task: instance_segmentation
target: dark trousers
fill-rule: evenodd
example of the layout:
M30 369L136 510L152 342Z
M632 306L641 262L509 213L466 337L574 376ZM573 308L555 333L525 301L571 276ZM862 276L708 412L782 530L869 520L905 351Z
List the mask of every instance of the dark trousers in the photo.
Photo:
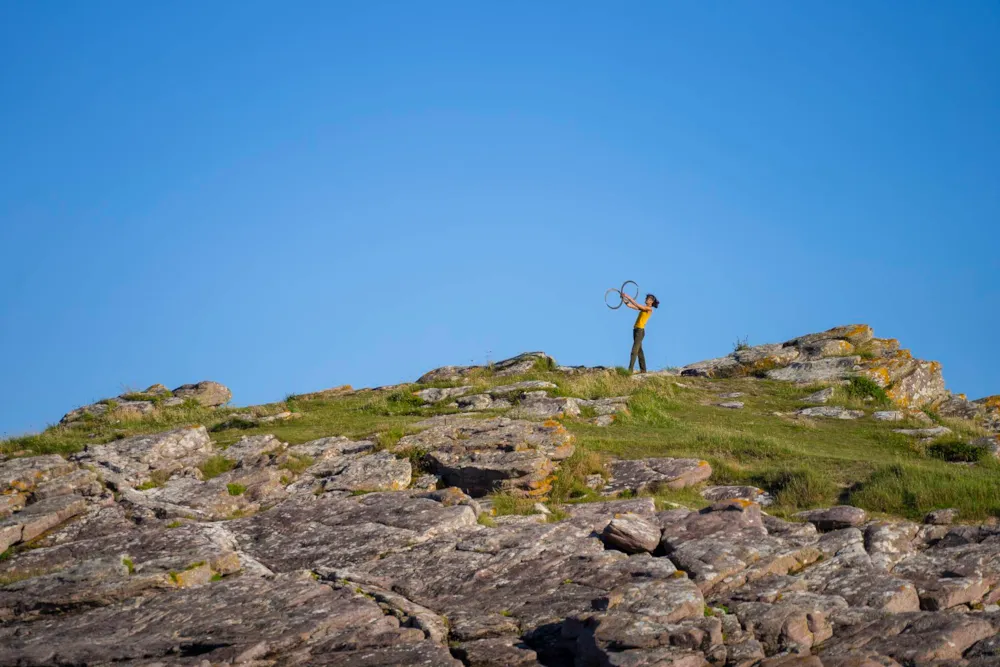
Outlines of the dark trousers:
M641 372L646 372L646 365L644 353L642 347L642 343L645 332L643 328L633 328L633 344L630 357L629 371L633 371L637 357L639 362Z

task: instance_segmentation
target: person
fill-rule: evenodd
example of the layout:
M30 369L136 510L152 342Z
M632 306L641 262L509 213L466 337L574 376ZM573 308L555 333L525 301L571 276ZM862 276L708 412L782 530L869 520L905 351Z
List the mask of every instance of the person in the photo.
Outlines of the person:
M644 337L646 324L653 310L659 306L659 302L653 294L646 295L644 304L640 304L628 295L622 292L622 297L628 308L639 311L633 330L633 343L630 358L629 371L634 372L635 362L638 358L641 373L645 373L647 369L642 344Z

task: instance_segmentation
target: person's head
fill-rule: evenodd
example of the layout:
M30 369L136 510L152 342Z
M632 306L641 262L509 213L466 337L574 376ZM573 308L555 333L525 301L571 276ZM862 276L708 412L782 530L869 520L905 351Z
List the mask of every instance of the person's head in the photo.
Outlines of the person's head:
M645 298L645 304L653 308L658 308L659 302L655 295L651 294L647 294Z

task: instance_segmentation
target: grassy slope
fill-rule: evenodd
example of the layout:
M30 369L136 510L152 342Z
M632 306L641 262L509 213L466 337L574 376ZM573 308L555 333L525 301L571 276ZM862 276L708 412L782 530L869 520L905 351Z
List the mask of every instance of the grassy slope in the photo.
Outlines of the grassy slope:
M591 398L629 394L631 413L605 429L577 420L565 420L578 441L578 453L567 463L555 485L554 500L588 500L597 497L581 483L584 474L600 471L605 457L687 456L708 459L714 467L713 483L748 483L768 489L777 496L776 514L787 514L804 508L844 502L874 511L917 519L932 508L957 507L966 521L1000 514L1000 464L984 460L971 467L934 458L926 445L892 432L894 428L926 426L922 424L877 423L869 417L856 421L795 419L787 414L804 405L800 399L815 389L749 378L724 380L652 378L642 383L614 372L569 377L542 369L516 378L494 378L483 372L472 379L479 388L528 379L547 379L559 385L558 394ZM212 434L217 443L225 447L245 435L270 432L293 444L331 435L359 437L377 434L384 443L399 438L419 419L449 410L442 406L428 410L411 396L414 385L393 391L365 392L324 400L295 399L240 411L267 414L290 409L302 417L249 429L225 429ZM189 405L159 412L153 420L112 423L102 418L74 428L52 428L41 434L0 442L0 452L69 453L91 443L198 422L210 427L222 422L229 409L218 412ZM728 410L714 406L720 393L743 391L744 410ZM693 491L664 494L663 499L695 504L701 499ZM832 403L858 408L867 404L840 391ZM967 423L949 423L961 436L977 434Z

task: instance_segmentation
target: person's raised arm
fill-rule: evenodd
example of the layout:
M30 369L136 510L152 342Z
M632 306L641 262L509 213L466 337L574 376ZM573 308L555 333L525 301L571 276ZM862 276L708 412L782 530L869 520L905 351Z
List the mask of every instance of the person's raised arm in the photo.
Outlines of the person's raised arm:
M637 303L633 298L626 294L622 293L622 297L628 307L635 310L648 312L652 311L652 307Z

